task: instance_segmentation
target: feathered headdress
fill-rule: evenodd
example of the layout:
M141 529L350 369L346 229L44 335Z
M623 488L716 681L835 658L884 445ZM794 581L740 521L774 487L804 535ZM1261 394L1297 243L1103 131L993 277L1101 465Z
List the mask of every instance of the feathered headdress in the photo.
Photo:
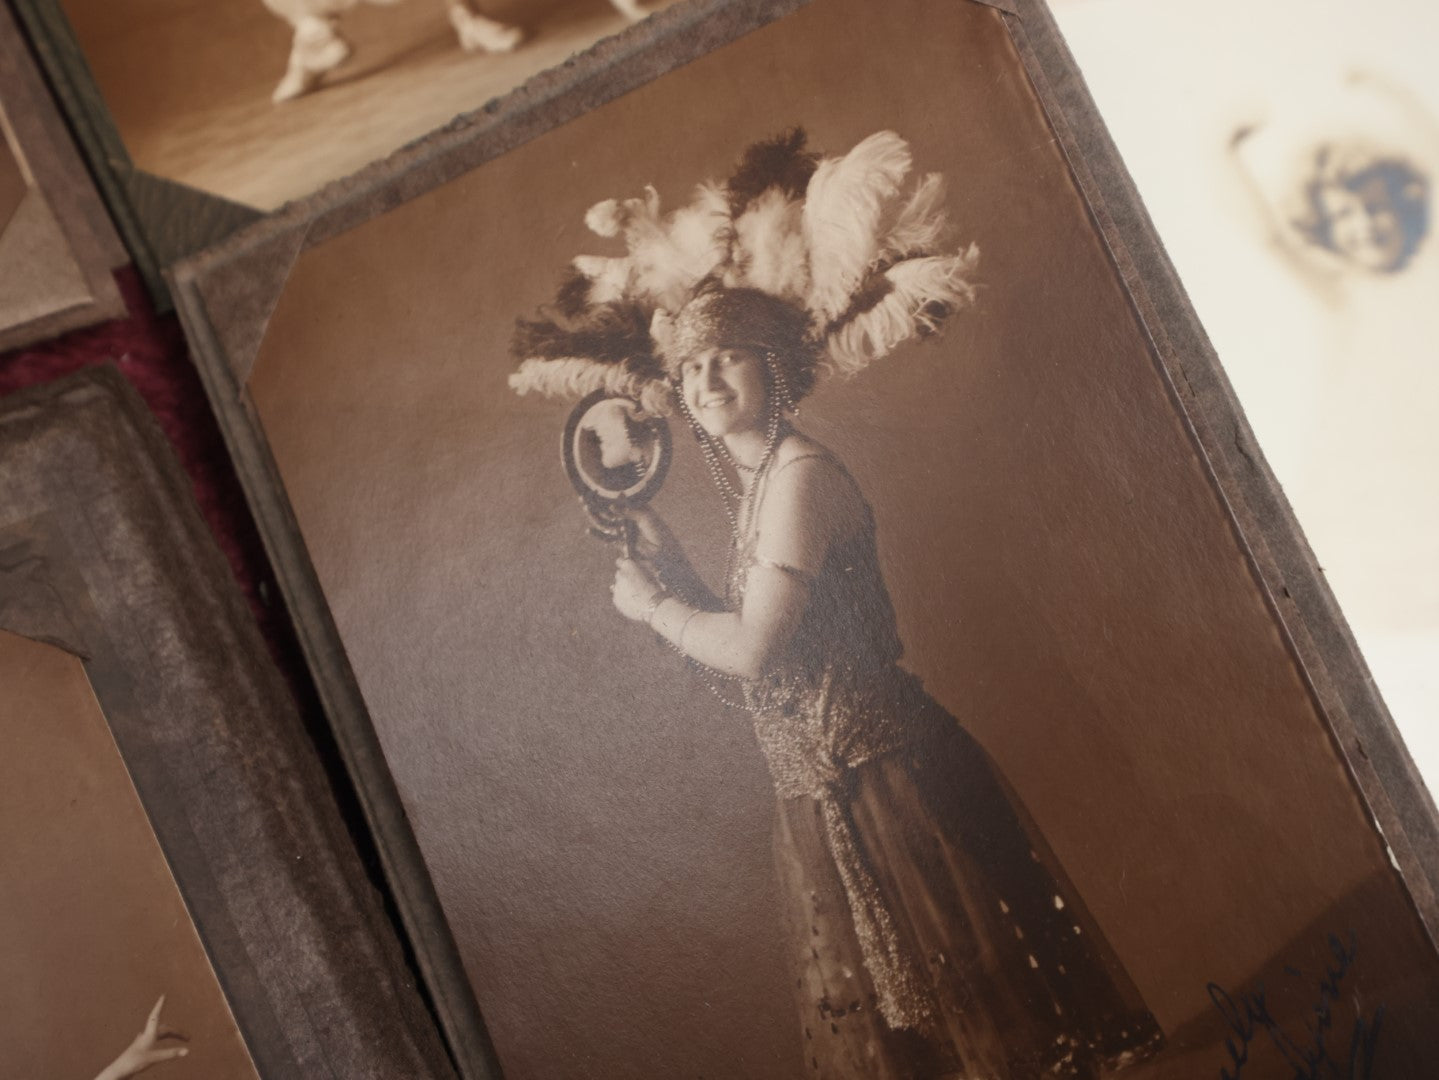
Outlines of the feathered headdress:
M904 193L912 163L908 143L890 130L870 135L842 157L823 158L807 149L805 132L797 129L749 148L726 184L701 183L688 204L664 216L652 186L640 198L601 201L586 213L586 225L600 237L624 239L624 256L579 255L553 303L532 320L519 320L511 349L522 363L509 380L513 390L577 399L599 388L637 398L652 414L669 412L672 374L681 360L706 345L756 345L772 350L787 363L790 388L796 399L809 390L820 367L851 375L910 338L933 332L947 316L973 299L977 247L944 250L943 178L931 172Z

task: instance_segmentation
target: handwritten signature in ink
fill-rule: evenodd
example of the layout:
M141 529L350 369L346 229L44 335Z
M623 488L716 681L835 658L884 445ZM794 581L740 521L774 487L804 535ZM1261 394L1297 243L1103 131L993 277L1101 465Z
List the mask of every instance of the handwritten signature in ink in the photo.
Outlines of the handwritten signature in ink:
M1292 1070L1293 1080L1373 1080L1373 1067L1384 1011L1382 1003L1367 1017L1360 1011L1349 1034L1348 1049L1336 1051L1334 1024L1334 1005L1357 956L1357 940L1351 931L1347 942L1332 933L1327 937L1330 957L1318 987L1318 998L1312 1009L1312 1018L1306 1022L1307 1039L1293 1037L1271 1016L1264 986L1233 996L1214 982L1206 986L1211 1000L1226 1022L1226 1050L1229 1062L1220 1069L1220 1080L1241 1080L1253 1043L1262 1032ZM1302 972L1286 969L1289 975L1302 978Z

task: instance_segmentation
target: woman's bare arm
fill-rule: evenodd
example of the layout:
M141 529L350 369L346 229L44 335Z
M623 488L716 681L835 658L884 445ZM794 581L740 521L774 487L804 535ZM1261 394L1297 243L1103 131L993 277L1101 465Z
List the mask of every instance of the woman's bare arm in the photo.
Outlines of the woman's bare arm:
M767 671L769 658L793 633L804 608L807 590L803 583L774 571L752 572L745 600L739 612L711 612L698 610L673 597L661 602L649 624L657 633L688 656L717 671L751 680L760 678Z
M809 581L819 570L832 543L857 527L858 504L851 482L828 459L803 458L782 464L773 472L760 510L756 558L747 573L745 594L739 612L709 612L667 594L632 561L622 559L616 583L616 605L629 617L646 620L656 632L687 655L713 669L748 679L756 679L768 672L771 659L792 637L808 600Z

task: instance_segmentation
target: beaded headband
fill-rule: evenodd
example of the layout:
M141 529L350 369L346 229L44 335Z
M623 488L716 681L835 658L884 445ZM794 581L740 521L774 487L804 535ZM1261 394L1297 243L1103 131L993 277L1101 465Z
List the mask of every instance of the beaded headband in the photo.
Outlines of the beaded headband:
M717 285L702 290L672 318L663 312L657 313L650 327L655 351L669 377L674 380L684 360L709 347L744 347L774 357L774 362L782 365L791 387L801 397L811 388L818 362L819 345L808 336L808 322L800 309L758 289L728 289Z
M585 222L600 237L624 239L627 253L617 256L579 255L552 304L517 325L511 351L521 363L508 382L517 393L535 392L573 400L599 389L634 397L649 413L668 414L672 401L670 377L684 357L711 344L752 345L781 357L795 398L807 393L821 369L852 375L912 338L933 332L950 314L973 300L977 247L947 250L943 180L930 173L902 195L912 165L909 145L893 131L877 132L840 157L826 159L808 150L802 129L750 146L725 184L700 184L689 204L662 216L658 192L649 187L641 198L602 201L587 212Z

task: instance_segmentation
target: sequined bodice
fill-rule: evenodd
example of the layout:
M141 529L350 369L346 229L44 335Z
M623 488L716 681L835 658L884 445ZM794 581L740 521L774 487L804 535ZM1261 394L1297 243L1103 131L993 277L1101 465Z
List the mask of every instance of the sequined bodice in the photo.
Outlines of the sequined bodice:
M819 571L808 581L806 608L795 632L766 675L747 687L757 735L780 796L817 795L842 781L849 768L908 744L917 721L930 701L915 678L897 666L902 650L892 604L880 571L872 512L861 498L862 518L850 535L832 545ZM753 565L757 538L752 535L736 554L737 585L742 593L748 568ZM843 472L843 466L826 454L824 459Z

